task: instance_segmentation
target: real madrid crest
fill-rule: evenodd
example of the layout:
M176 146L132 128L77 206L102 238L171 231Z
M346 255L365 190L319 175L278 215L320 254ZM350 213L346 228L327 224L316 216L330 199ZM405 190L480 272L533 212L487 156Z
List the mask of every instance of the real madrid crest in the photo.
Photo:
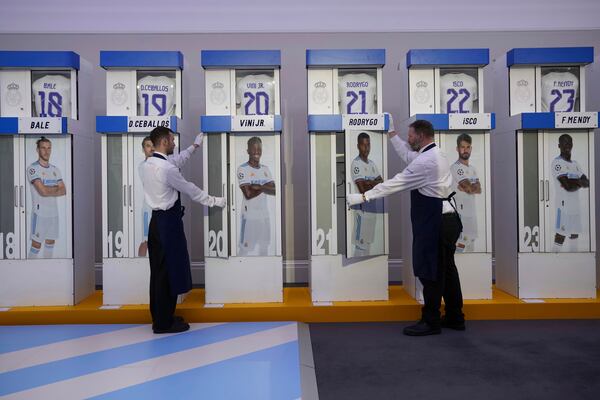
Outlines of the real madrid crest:
M6 100L7 104L12 107L16 107L17 106L21 103L22 99L21 93L20 93L18 84L14 82L11 83L7 85Z
M224 83L218 81L216 82L211 85L212 89L210 93L210 102L216 105L220 105L224 103L227 97L227 96L224 90Z
M126 85L120 82L118 82L113 85L113 89L111 93L111 99L112 103L118 106L124 105L126 102L128 97L127 93L125 89Z
M531 91L529 87L528 86L529 82L523 79L522 79L516 82L517 87L515 93L515 95L520 102L525 102L530 100L531 96Z
M326 83L322 81L318 81L313 85L314 89L312 94L312 98L315 103L319 104L323 104L327 102L329 98L329 95L327 91L327 85Z
M417 103L422 104L426 103L430 100L430 95L428 87L428 83L422 80L416 83L416 88L414 92L414 98Z

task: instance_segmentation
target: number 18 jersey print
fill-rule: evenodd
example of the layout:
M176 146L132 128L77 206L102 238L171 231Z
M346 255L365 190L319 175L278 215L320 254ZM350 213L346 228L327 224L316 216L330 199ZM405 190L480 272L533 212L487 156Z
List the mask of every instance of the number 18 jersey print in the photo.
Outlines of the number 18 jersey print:
M542 111L553 112L570 112L575 111L574 108L577 95L579 82L577 77L573 74L569 72L551 72L541 77L542 93L541 91Z
M443 113L469 113L473 112L473 102L478 99L478 87L476 79L469 75L462 73L449 73L444 75L440 78L441 100L441 109Z
M342 114L372 114L376 113L377 86L376 79L370 75L365 73L347 74L339 78L339 96Z
M267 115L275 113L274 106L274 78L264 74L258 75L248 75L238 80L236 94L236 101L240 106L239 115Z
M174 79L164 76L146 76L138 81L137 85L139 109L137 115L146 116L158 116L173 115L175 106L175 84Z
M35 115L38 117L70 117L71 109L71 84L69 79L61 75L46 75L33 82L32 87L32 92L35 104Z

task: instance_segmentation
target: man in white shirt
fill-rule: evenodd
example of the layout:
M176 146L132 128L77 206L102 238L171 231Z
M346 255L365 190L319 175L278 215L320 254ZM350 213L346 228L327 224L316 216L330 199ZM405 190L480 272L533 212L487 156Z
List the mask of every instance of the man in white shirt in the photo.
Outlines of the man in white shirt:
M401 191L411 190L411 217L413 236L413 271L423 285L424 304L421 321L404 329L404 334L411 336L423 336L441 333L441 325L458 330L465 330L459 275L454 260L455 244L461 229L458 216L450 203L452 179L447 159L434 142L434 128L428 121L418 120L409 125L408 141L402 140L394 131L391 122L389 135L391 143L398 154L408 165L403 171L362 194L351 194L346 197L349 206L360 204ZM446 314L442 321L440 317L441 298L444 297Z
M66 188L60 170L49 162L52 149L52 142L45 137L41 137L37 142L38 160L29 166L27 170L28 179L31 186L32 209L31 214L31 246L28 258L36 258L40 257L41 244L44 243L42 258L52 258L55 243L59 235L58 207L57 198L66 195Z
M555 253L564 251L563 246L567 237L569 238L569 247L566 251L575 251L578 237L582 230L581 224L580 207L580 190L589 188L589 180L581 167L576 161L571 159L573 143L572 137L568 134L564 134L559 137L559 143L560 155L553 160L551 165L551 169L553 176L557 181L555 193L556 214L555 225L556 230L553 249Z
M352 179L359 193L364 193L383 181L383 180L374 162L368 158L370 151L370 136L365 132L361 132L357 138L357 147L360 154L352 161L351 168L351 173ZM370 202L353 207L355 217L353 241L354 243L354 256L366 256L370 255L370 247L374 240L377 217L377 208L375 202Z
M270 220L267 202L267 196L275 196L275 183L270 170L266 165L259 163L262 155L262 140L257 137L253 137L248 140L247 150L249 157L248 161L239 166L237 173L239 187L243 195L240 219L240 233L238 245L238 255L243 256L253 255L262 256L270 255L268 251L271 239L270 234Z
M164 126L153 129L150 135L154 148L154 153L143 165L142 179L146 201L153 210L149 228L148 243L149 259L151 272L150 281L150 309L152 316L154 333L168 333L181 332L189 329L189 325L179 318L174 317L177 296L190 290L192 286L190 263L182 219L184 211L179 198L182 191L190 196L192 200L210 207L223 207L227 204L225 198L217 198L209 195L192 183L185 180L177 166L168 160L168 156L172 154L175 147L173 132Z
M472 139L470 135L462 133L457 139L457 152L459 157L455 163L451 165L451 170L454 183L453 187L456 194L455 200L456 200L457 211L460 215L463 228L461 235L457 243L457 252L461 253L474 251L474 243L477 237L476 199L475 196L482 193L481 184L474 166L470 165L469 162L472 150Z

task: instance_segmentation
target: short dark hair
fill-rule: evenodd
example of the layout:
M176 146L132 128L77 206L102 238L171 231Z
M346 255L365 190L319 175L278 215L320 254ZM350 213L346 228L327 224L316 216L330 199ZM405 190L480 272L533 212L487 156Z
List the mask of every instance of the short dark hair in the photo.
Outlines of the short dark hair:
M144 137L144 138L141 143L143 149L145 142L149 141L152 142L151 136L148 136Z
M565 143L568 140L570 140L572 143L573 141L572 137L568 134L562 134L559 138L559 144Z
M254 136L249 139L247 143L248 148L253 145L256 144L262 145L262 140L258 137Z
M429 121L425 120L417 120L412 123L408 126L414 129L416 133L422 134L426 137L434 137L434 130L433 126Z
M370 140L370 136L366 132L362 132L358 135L357 139L357 143L361 143L359 142L364 139Z
M460 146L460 143L464 141L465 142L469 143L467 144L472 144L472 138L469 134L463 133L464 134L460 134L457 138L457 146Z
M168 128L161 126L162 127L157 127L153 129L150 133L150 139L155 147L159 146L160 142L163 138L168 138L171 133L173 133L173 131Z
M41 143L46 142L51 144L51 141L47 138L43 136L41 138L36 141L36 147L39 148Z

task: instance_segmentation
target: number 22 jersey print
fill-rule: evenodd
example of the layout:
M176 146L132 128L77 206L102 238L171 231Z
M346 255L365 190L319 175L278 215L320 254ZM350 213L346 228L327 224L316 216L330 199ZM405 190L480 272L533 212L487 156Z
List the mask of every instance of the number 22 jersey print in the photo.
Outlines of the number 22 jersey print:
M444 75L440 78L441 96L441 102L442 112L447 113L469 113L473 112L473 103L478 97L478 88L476 79L464 73L449 73Z
M158 116L173 115L175 104L175 87L174 80L166 76L147 76L138 80L137 87L139 108L138 115L145 116Z
M557 112L570 112L574 111L575 102L577 95L579 82L577 77L573 74L569 72L550 72L541 78L542 91L541 95L542 99L542 111Z
M39 117L69 117L71 112L70 108L71 94L71 88L70 79L60 75L46 75L32 83L32 89L35 105L35 115Z

